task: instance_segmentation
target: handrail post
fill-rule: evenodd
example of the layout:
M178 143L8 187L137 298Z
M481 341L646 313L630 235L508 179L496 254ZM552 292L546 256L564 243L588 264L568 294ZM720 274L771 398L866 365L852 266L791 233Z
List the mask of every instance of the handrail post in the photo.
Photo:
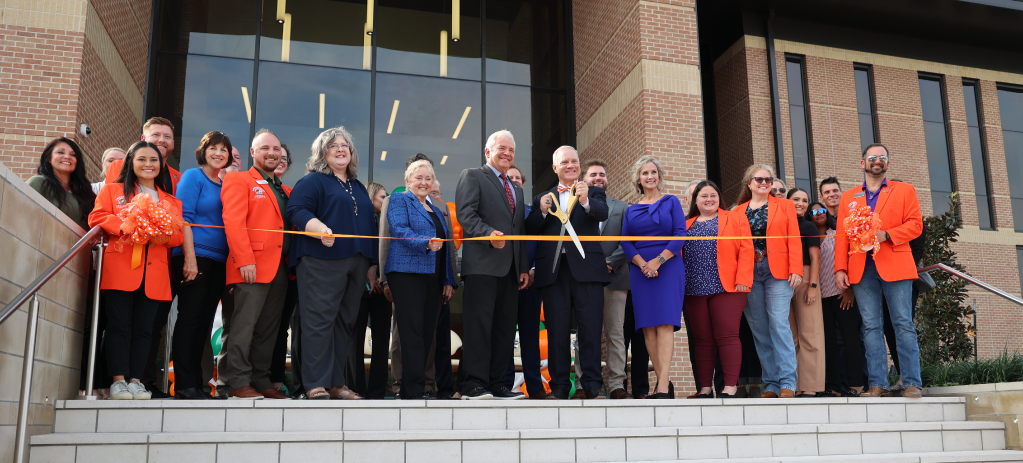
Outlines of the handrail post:
M23 374L16 435L16 443L14 463L23 463L27 461L27 438L32 378L36 346L39 309L38 294L33 294L29 314L24 355Z
M100 315L100 296L104 254L106 243L106 237L102 235L100 241L97 245L99 251L97 259L96 272L93 295L94 295L93 308L90 336L89 352L86 388L86 394L83 400L96 400L93 389L98 338L98 330Z

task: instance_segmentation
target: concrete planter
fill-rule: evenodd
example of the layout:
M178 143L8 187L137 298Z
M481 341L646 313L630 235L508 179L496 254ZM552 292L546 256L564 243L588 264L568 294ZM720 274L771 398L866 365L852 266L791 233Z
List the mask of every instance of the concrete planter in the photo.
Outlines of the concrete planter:
M1023 450L1023 428L1019 425L1023 415L1023 382L981 384L975 385L927 388L923 391L925 396L943 396L947 397L958 396L966 398L967 419L974 421L1000 421L1005 423L1006 441L1007 449Z

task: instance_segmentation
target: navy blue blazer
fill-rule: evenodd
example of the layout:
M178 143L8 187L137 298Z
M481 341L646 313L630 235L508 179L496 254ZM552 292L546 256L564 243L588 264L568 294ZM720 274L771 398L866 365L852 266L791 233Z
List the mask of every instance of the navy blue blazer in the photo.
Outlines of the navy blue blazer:
M427 239L436 237L436 228L432 217L424 209L413 193L407 191L391 195L388 203L387 216L391 238L414 238ZM399 272L403 273L432 274L436 271L436 251L429 251L427 241L403 239L390 239L389 244L388 257L385 264L384 273ZM445 258L445 275L441 277L443 284L457 287L450 258ZM440 221L446 235L438 238L451 238L443 212L435 205L428 202ZM442 248L442 253L447 251ZM452 245L448 241L447 246Z
M567 241L561 245L565 249L572 278L577 282L599 282L605 285L611 282L605 263L603 250L599 242L585 241L581 243L586 253L585 260L578 252L573 242ZM588 187L588 196L589 212L580 204L576 204L569 215L569 219L579 236L591 235L600 236L599 223L608 219L609 210L604 189L597 187ZM558 197L557 187L535 196L530 213L525 222L527 234L556 236L560 233L561 223L556 217L550 214L544 217L539 203L548 192ZM561 257L555 254L556 242L552 241L538 242L535 260L534 287L542 288L553 283L556 275L552 271L555 262Z

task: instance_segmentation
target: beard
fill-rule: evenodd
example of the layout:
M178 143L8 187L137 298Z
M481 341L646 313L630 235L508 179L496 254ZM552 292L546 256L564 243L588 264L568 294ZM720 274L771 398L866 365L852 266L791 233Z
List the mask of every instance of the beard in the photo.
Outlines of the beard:
M881 167L868 166L864 168L864 173L872 175L879 175L887 173L888 169L888 165L884 165ZM879 171L875 172L875 170L876 169Z

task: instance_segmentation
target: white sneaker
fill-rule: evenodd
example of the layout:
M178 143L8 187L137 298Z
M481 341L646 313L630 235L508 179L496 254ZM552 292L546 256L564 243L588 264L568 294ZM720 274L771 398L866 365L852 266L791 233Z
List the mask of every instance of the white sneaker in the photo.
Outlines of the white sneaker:
M110 390L109 400L133 400L133 395L128 386L124 380L120 380L115 382L111 385Z
M147 390L144 385L137 380L133 380L127 387L128 391L132 394L132 400L150 400L153 394Z

